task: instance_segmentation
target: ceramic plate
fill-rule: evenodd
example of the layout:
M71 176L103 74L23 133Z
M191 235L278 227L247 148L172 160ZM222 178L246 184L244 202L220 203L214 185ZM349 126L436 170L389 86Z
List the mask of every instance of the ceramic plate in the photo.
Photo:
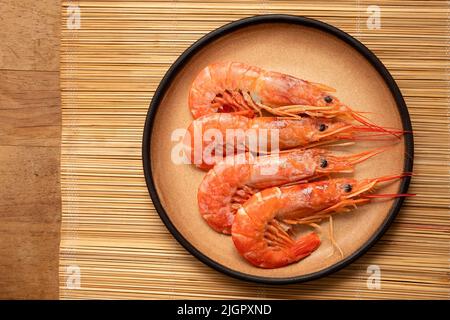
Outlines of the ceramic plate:
M383 234L396 216L403 202L402 198L375 202L346 214L337 215L334 220L335 238L346 255L342 258L335 253L325 233L322 237L322 245L306 259L286 267L275 269L263 269L252 266L237 253L230 237L216 233L203 220L198 211L196 197L198 186L205 173L190 165L176 165L171 160L172 149L177 142L171 140L172 131L179 128L187 128L193 119L187 104L189 88L199 71L210 63L220 61L236 61L292 75L315 82L324 83L337 89L336 95L342 101L356 110L366 111L369 118L379 125L412 131L408 111L397 85L387 70L371 51L362 44L339 29L318 21L302 17L279 15L263 15L236 21L209 33L186 50L170 68L155 93L148 112L143 137L143 163L146 181L153 203L165 225L179 242L196 257L208 265L222 272L241 279L265 283L289 283L316 279L336 271L349 264L368 250ZM412 171L413 143L412 134L407 134L387 151L359 165L353 175L357 178L374 177ZM383 188L383 193L405 193L411 179L407 178ZM344 150L347 153L377 147L380 142L362 142ZM324 230L328 230L328 222L321 222Z

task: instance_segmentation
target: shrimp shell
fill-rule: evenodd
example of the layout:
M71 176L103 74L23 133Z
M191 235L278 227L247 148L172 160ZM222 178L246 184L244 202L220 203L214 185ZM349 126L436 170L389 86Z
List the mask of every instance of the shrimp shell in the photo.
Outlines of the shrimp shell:
M342 172L353 172L355 165L383 151L378 149L351 155L335 155L326 150L316 149L294 150L280 154L267 155L254 158L251 154L247 154L245 158L236 156L227 158L208 172L199 186L197 197L200 214L213 229L224 234L230 234L235 212L239 207L255 193L264 188L289 184L295 182L311 180L327 174Z
M210 169L225 156L229 156L237 152L248 151L257 152L263 149L268 151L281 150L309 146L318 142L331 142L343 139L351 139L353 134L358 128L344 121L336 119L315 118L307 117L296 119L289 119L274 117L260 117L251 119L238 115L219 113L204 116L192 122L188 129L183 141L184 153L191 162L201 169L206 170ZM245 135L241 142L237 142L233 136L240 134ZM212 131L215 135L215 140L204 137ZM220 155L209 151L217 149L221 150ZM272 141L277 141L277 146L273 148ZM228 145L228 141L232 141L235 145ZM365 132L370 131L365 128ZM256 137L253 141L251 137Z
M320 240L316 234L312 233L297 240L293 239L291 235L282 228L281 224L308 224L319 222L335 213L346 212L360 204L367 204L371 198L385 197L389 198L411 196L410 194L367 195L366 193L372 191L377 184L409 176L411 174L402 174L358 181L353 179L342 178L284 187L273 187L254 194L237 212L232 227L232 238L238 252L253 265L263 268L279 268L298 261L312 253L320 245Z
M277 115L286 115L290 112L277 111L277 107L289 106L289 111L297 111L303 108L304 112L312 112L319 116L321 112L326 111L328 115L333 116L337 112L347 111L337 98L328 93L336 91L329 86L300 79L293 76L277 72L267 71L258 67L236 62L219 62L208 65L200 71L191 86L189 94L189 107L195 119L207 114L219 112L240 112L252 117L263 108Z

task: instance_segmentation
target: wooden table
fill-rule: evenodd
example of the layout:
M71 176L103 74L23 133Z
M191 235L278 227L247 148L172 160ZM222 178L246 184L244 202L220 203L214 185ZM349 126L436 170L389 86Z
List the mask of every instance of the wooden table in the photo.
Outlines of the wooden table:
M171 298L176 297L205 297L246 297L257 294L266 297L319 297L359 298L364 297L404 297L412 287L417 297L448 297L446 224L440 217L447 207L445 159L448 148L448 136L441 133L447 122L437 114L428 114L424 106L440 112L448 112L444 100L448 95L443 58L439 54L444 35L432 32L446 16L445 8L437 1L390 1L383 2L387 9L383 14L387 27L377 37L362 29L359 36L383 55L388 66L396 75L411 108L416 132L416 186L411 191L420 190L421 196L410 200L409 215L403 214L384 239L361 260L332 278L295 287L272 287L254 286L223 277L194 259L178 246L153 212L154 220L149 220L157 234L164 234L161 248L171 248L175 263L183 261L183 269L174 281L165 276L165 264L141 274L141 282L154 289L153 297ZM59 74L60 2L55 0L0 0L0 259L0 299L58 298L59 237L61 208L60 180L61 112ZM157 22L131 19L130 31L140 27L138 40L147 32L164 35L145 45L151 50L143 53L141 43L130 50L137 50L138 55L131 55L137 64L152 60L152 74L139 67L128 74L117 73L98 90L109 90L108 84L123 86L123 79L132 80L129 85L152 89L134 96L138 103L145 101L145 112L149 97L172 60L201 35L227 22L248 15L271 12L309 15L318 19L330 18L329 23L347 23L346 30L358 30L361 21L346 19L360 11L366 14L365 6L373 3L369 1L340 3L330 14L322 3L315 9L312 1L304 8L295 4L239 1L239 8L233 8L227 1L217 1L218 8L174 1L167 8L155 2L130 2L126 6L119 2L89 4L86 13L103 20L101 8L110 6L117 20L123 7L138 7L137 14L162 14ZM126 285L107 292L110 297L142 297L142 286L135 286L135 272L121 274L129 256L116 258L114 251L105 251L118 262L106 274L103 286L114 285L121 279ZM365 290L366 265L381 264L392 267L386 270L386 295L381 292ZM142 204L151 206L140 173L141 165L138 156L129 167L136 181L130 188L138 196L143 189ZM80 297L106 297L97 284L99 268L92 268L84 292L77 291ZM107 36L123 39L123 34L113 32L124 25L125 19L107 33L98 30L97 19L85 21L96 31L90 35L95 40ZM356 291L348 290L342 278L362 280ZM159 252L146 249L152 242L143 245L146 260L151 261ZM128 135L135 142L134 153L140 156L139 134ZM102 51L100 58L120 58L120 52ZM406 75L404 65L409 62L418 75ZM390 36L388 45L377 46L382 36ZM190 32L174 33L173 23L178 28L189 28ZM395 243L407 249L398 257ZM404 38L403 45L396 49L394 39ZM413 31L421 26L426 28L415 37ZM428 248L427 243L438 244L435 252ZM91 260L95 259L100 246L91 252ZM170 43L169 33L175 34L177 42ZM178 22L171 16L173 12L183 19ZM88 50L97 43L93 42L79 52ZM159 46L167 51L159 57ZM175 284L182 288L175 296ZM133 18L134 10L125 13ZM81 77L80 83L86 85L85 78ZM122 195L124 200L128 196L125 191ZM433 260L436 251L440 256ZM433 20L425 21L432 14ZM109 169L116 170L114 163ZM153 55L157 60L148 59Z
M26 1L0 0L0 80L0 258L0 299L58 299L58 265L59 237L61 204L59 178L60 140L60 128L61 124L59 74L60 2L55 0Z

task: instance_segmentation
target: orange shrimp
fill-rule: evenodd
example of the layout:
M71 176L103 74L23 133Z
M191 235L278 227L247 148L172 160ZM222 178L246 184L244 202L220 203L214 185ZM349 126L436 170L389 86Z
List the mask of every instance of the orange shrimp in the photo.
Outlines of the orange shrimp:
M206 175L199 187L197 197L200 214L211 227L218 232L226 234L231 234L231 227L236 210L255 193L262 189L274 186L285 185L294 182L305 181L333 173L352 173L355 165L383 151L379 149L363 152L358 154L343 156L334 155L328 151L319 149L308 149L306 150L292 150L285 153L262 156L254 158L249 154L240 163L237 156L229 158L213 167Z
M343 179L343 178L284 187L272 187L255 194L241 207L237 210L232 227L232 239L239 253L253 265L263 268L274 268L281 267L294 263L311 254L320 244L320 239L314 232L295 240L289 227L292 223L305 224L310 224L329 217L334 213L346 212L357 205L368 203L372 197L395 197L410 196L410 194L367 195L377 184L408 176L409 174L402 175L389 176L358 181L353 179Z
M354 125L339 119L333 119L310 117L305 117L296 119L272 117L259 117L251 119L240 115L218 113L204 116L192 122L188 129L183 141L183 151L191 163L204 170L208 170L225 157L245 151L258 152L289 149L299 147L310 147L345 139L346 140L371 139L371 133L377 133L377 135L385 135L380 129ZM277 142L278 146L273 146L271 142ZM359 136L355 133L362 133L367 134ZM396 131L399 135L403 131Z
M220 112L234 112L251 118L257 114L261 115L261 110L265 110L277 116L293 116L301 114L317 117L331 118L338 117L348 120L353 119L370 127L376 126L358 112L352 110L341 102L334 96L330 95L335 89L325 85L304 80L282 73L264 70L260 68L237 62L218 62L206 66L197 76L191 86L189 94L189 107L195 119L208 114Z

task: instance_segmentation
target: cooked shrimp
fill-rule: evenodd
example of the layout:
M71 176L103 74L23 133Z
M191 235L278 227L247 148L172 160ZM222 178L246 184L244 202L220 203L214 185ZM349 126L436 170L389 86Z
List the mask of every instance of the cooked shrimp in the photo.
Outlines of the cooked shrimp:
M292 235L286 227L292 223L307 224L318 222L334 213L346 212L360 204L368 203L372 197L395 197L410 196L408 194L367 195L378 183L408 176L400 175L361 180L347 179L343 178L284 187L273 187L254 194L247 202L237 210L232 227L232 239L239 253L253 265L263 268L277 268L296 262L312 253L319 246L320 240L314 232L297 240L293 239Z
M317 149L310 149L306 150L293 150L277 154L253 158L249 153L246 158L231 157L213 167L204 178L198 189L198 202L200 214L211 227L218 232L231 234L231 227L236 210L255 193L264 188L283 185L294 182L304 181L333 173L352 173L355 165L383 151L379 149L352 155L342 156L335 155L328 151Z
M208 114L220 112L234 112L251 118L257 114L261 115L261 110L265 110L277 116L294 116L300 114L304 114L315 117L353 119L370 127L376 126L357 112L352 110L329 93L336 90L326 85L303 80L283 73L264 70L260 68L237 62L220 62L208 65L198 74L191 86L189 94L189 107L195 119Z
M185 154L193 164L204 170L208 170L225 157L245 151L258 152L262 151L283 150L299 147L309 147L319 144L342 140L371 139L370 133L386 134L378 129L354 125L342 120L311 117L306 117L295 119L291 119L272 117L259 117L250 119L244 116L220 113L207 115L193 121L189 127L183 141ZM277 142L277 146L272 145L272 142ZM364 133L365 135L359 135L355 133Z

